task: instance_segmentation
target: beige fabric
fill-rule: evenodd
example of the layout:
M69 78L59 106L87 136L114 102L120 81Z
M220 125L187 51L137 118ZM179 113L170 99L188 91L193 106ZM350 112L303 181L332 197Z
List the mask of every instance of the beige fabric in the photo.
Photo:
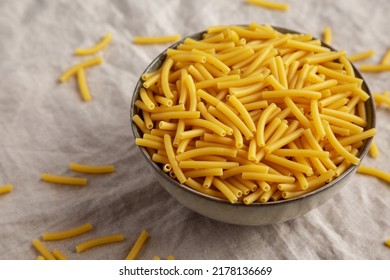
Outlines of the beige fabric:
M243 0L226 1L216 0L181 1L177 0L109 1L26 1L0 1L0 185L9 182L16 186L12 193L0 196L0 259L36 259L37 253L31 245L32 239L37 238L45 231L58 231L91 222L96 228L88 234L67 240L45 243L51 250L57 248L73 259L123 259L142 229L147 229L151 236L140 256L141 259L152 259L154 255L165 257L172 254L178 259L390 259L390 250L382 244L390 235L390 186L374 178L356 175L349 185L330 201L301 218L281 224L259 227L234 226L207 219L185 208L168 195L150 174L132 136L129 117L129 106L136 81L149 62L169 45L138 46L131 43L135 35L191 34L216 24L242 24L254 21L311 33L318 37L327 24L334 30L333 46L352 53L374 48L377 54L368 62L377 63L390 45L389 29L390 23L390 2L386 0L370 1L313 1L285 0L291 5L288 12L273 11L245 4ZM59 75L70 66L85 58L72 55L76 47L88 47L97 42L107 31L112 33L113 41L103 53L104 64L85 71L93 99L90 103L82 103L74 78L62 85L57 82ZM72 187L49 184L40 181L40 173L45 172L66 175L74 175L67 166L72 161L90 164L115 164L118 172L108 175L88 175L89 184L85 187ZM377 140L381 155L378 159L365 158L364 164L375 166L390 172L389 109L381 108L377 113L378 133ZM124 242L88 250L80 254L75 253L75 245L88 239L121 232L127 237ZM373 92L390 89L390 73L364 75Z

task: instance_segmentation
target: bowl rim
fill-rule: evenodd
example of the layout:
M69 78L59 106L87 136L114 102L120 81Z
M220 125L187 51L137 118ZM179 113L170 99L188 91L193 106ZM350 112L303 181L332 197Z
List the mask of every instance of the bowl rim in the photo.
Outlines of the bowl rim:
M227 200L201 193L190 187L180 183L166 174L158 164L151 160L151 158L144 147L136 145L140 150L142 154L153 169L176 187L191 193L202 198L218 203L240 207L273 207L282 204L294 203L294 202L307 199L319 193L327 190L337 185L337 183L342 181L352 173L355 173L361 162L368 153L373 137L364 140L364 143L359 154L360 161L358 165L352 165L339 176L335 179L321 187L309 193L293 198L264 202L254 202L248 205L241 201L237 201L236 203L232 203ZM130 112L130 121L134 138L141 137L138 128L132 120L132 117L139 111L134 104L139 98L139 91L142 86L142 82L141 75L150 72L156 64L161 63L165 60L168 49L177 48L177 46L183 43L186 38L198 39L208 30L204 30L184 37L180 40L172 44L152 60L142 73L135 86L134 89L131 101ZM372 113L368 118L367 129L375 128L376 122L376 109L372 94L363 76L354 64L351 61L351 65L354 71L356 77L362 80L362 86L361 86L370 97L365 103L365 109L369 108ZM311 34L309 33L304 33L282 27L272 25L270 26L280 33L287 34ZM333 47L320 40L322 46L327 47L332 51L338 51ZM238 24L238 26L248 26L248 24ZM229 27L234 25L225 25ZM313 36L313 39L318 39Z

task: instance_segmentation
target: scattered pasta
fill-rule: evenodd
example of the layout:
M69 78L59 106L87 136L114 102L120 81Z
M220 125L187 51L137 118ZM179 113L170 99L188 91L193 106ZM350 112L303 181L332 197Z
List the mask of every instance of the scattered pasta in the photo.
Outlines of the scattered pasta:
M389 95L390 95L388 91L385 91L383 94L375 93L374 92L373 97L375 101L376 105L380 105L380 104L384 103L389 106L390 106L390 99Z
M93 229L93 225L91 223L87 223L80 226L70 229L58 232L46 232L42 234L42 236L43 240L47 241L60 240L74 237L83 234L92 230Z
M76 246L76 252L79 253L80 253L86 250L94 247L122 241L125 239L124 235L120 234L114 234L116 235L111 235L93 239L83 242L77 245Z
M363 64L360 66L360 70L363 72L379 72L390 71L390 64Z
M78 84L80 91L82 97L84 102L87 102L91 100L92 98L90 94L90 93L86 79L85 72L84 68L81 68L77 70L77 78Z
M385 245L390 248L390 238L385 241Z
M46 182L58 184L62 184L80 186L86 186L87 184L87 179L85 178L75 177L63 176L52 174L47 173L43 173L41 176L41 179Z
M59 249L54 249L52 253L54 257L58 260L68 260L68 257L63 254Z
M157 36L153 37L139 36L134 37L133 42L136 44L161 44L166 43L175 42L181 39L181 35L177 34L173 34L175 35Z
M63 82L67 81L70 77L77 74L78 70L88 68L86 67L91 67L102 63L103 62L103 58L101 57L97 57L90 59L82 62L73 66L66 71L60 76L59 81L63 83Z
M324 28L323 35L323 42L329 45L333 44L332 43L332 29L328 26Z
M241 201L247 204L293 198L314 191L339 176L350 166L359 164L359 149L364 141L376 134L375 128L368 129L365 102L371 97L362 88L363 80L357 77L344 51L332 51L308 34L282 34L270 26L252 23L247 26L210 26L200 40L187 38L175 49L168 49L166 58L160 69L143 75L145 83L140 92L140 98L135 104L139 111L132 119L142 132L135 144L147 148L151 156L168 173L182 183L200 192L235 203ZM173 103L160 103L156 101L162 96ZM157 134L156 127L162 131Z
M372 141L369 151L369 153L372 158L376 158L379 157L380 154L378 148L376 144L376 142Z
M385 65L390 63L390 48L388 48L381 61L382 62L380 63Z
M353 55L348 56L348 59L353 62L369 58L375 55L375 51L373 50L368 50L363 52L357 53Z
M110 42L112 39L112 35L111 33L107 33L101 41L97 44L96 45L86 49L81 48L77 48L75 51L75 54L78 55L91 55L96 53L100 51L106 47Z
M175 260L175 257L172 255L170 255L165 258L168 260Z
M131 249L128 254L126 258L126 260L135 260L139 252L143 246L145 242L148 238L149 237L149 233L147 231L143 230L139 236Z
M77 172L95 174L102 174L115 172L115 167L112 165L104 165L96 166L81 164L72 162L69 165L70 170Z
M289 5L287 3L283 3L266 0L246 0L247 3L257 5L266 8L275 10L286 11L289 9Z
M34 239L32 242L33 245L36 250L47 260L55 260L55 257L53 255L41 241L37 239Z
M2 186L0 186L0 194L3 194L11 192L13 189L13 185L11 184L6 184Z
M364 174L376 177L390 183L390 174L383 171L379 169L373 167L365 166L360 165L358 168L358 172Z

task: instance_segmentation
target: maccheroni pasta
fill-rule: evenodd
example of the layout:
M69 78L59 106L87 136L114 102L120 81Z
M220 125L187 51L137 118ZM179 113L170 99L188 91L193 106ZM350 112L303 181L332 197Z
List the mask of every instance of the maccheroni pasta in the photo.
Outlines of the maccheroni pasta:
M186 38L174 49L169 49L160 69L142 75L143 85L140 90L140 98L135 103L138 113L132 117L141 134L136 140L136 144L146 148L151 157L167 174L181 183L199 192L235 203L241 202L248 204L295 198L316 190L339 176L350 166L359 164L359 149L367 139L372 138L376 132L375 128L369 128L365 103L371 97L362 88L363 80L357 77L345 51L333 51L309 34L284 34L270 26L251 23L247 26L213 26L208 28L200 40Z

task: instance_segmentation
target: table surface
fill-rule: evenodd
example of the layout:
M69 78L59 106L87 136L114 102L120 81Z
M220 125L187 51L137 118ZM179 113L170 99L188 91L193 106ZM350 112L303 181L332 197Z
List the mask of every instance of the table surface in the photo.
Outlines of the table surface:
M390 259L390 249L383 244L390 235L390 189L388 184L375 178L358 174L333 199L302 217L284 223L258 227L237 226L214 221L188 210L173 199L149 173L139 149L135 146L129 119L129 107L136 81L146 67L167 45L136 45L132 43L133 37L139 35L150 36L179 33L186 36L212 25L249 23L253 21L293 29L319 37L326 25L333 29L333 46L337 49L345 49L351 54L372 48L377 54L366 62L377 64L390 45L388 29L390 25L390 2L386 0L371 1L359 0L340 1L286 0L291 6L287 12L274 11L247 4L242 0L227 1L215 0L181 1L177 0L109 1L25 1L0 1L0 184L11 183L15 186L13 192L0 196L0 259L35 259L38 254L32 246L32 240L40 237L43 232L64 230L89 222L95 226L93 231L75 238L44 243L50 249L58 248L72 259L124 259L142 229L148 229L150 237L140 254L139 259L150 259L157 255L163 258L172 254L178 259ZM112 32L113 40L101 54L105 60L100 66L87 69L87 79L93 99L87 103L82 102L74 78L63 84L58 83L58 77L68 67L85 59L73 54L76 47L87 47L96 43L107 32ZM40 175L45 172L73 176L68 166L71 161L94 165L114 164L117 172L106 175L87 175L89 182L87 187L75 187L51 184L40 181ZM376 159L366 157L362 163L390 172L388 161L390 154L390 116L388 107L380 107L377 112L377 141L381 156ZM127 238L122 242L95 248L79 254L75 252L75 245L86 240L116 233L123 233ZM390 89L390 72L377 74L363 74L373 93Z

